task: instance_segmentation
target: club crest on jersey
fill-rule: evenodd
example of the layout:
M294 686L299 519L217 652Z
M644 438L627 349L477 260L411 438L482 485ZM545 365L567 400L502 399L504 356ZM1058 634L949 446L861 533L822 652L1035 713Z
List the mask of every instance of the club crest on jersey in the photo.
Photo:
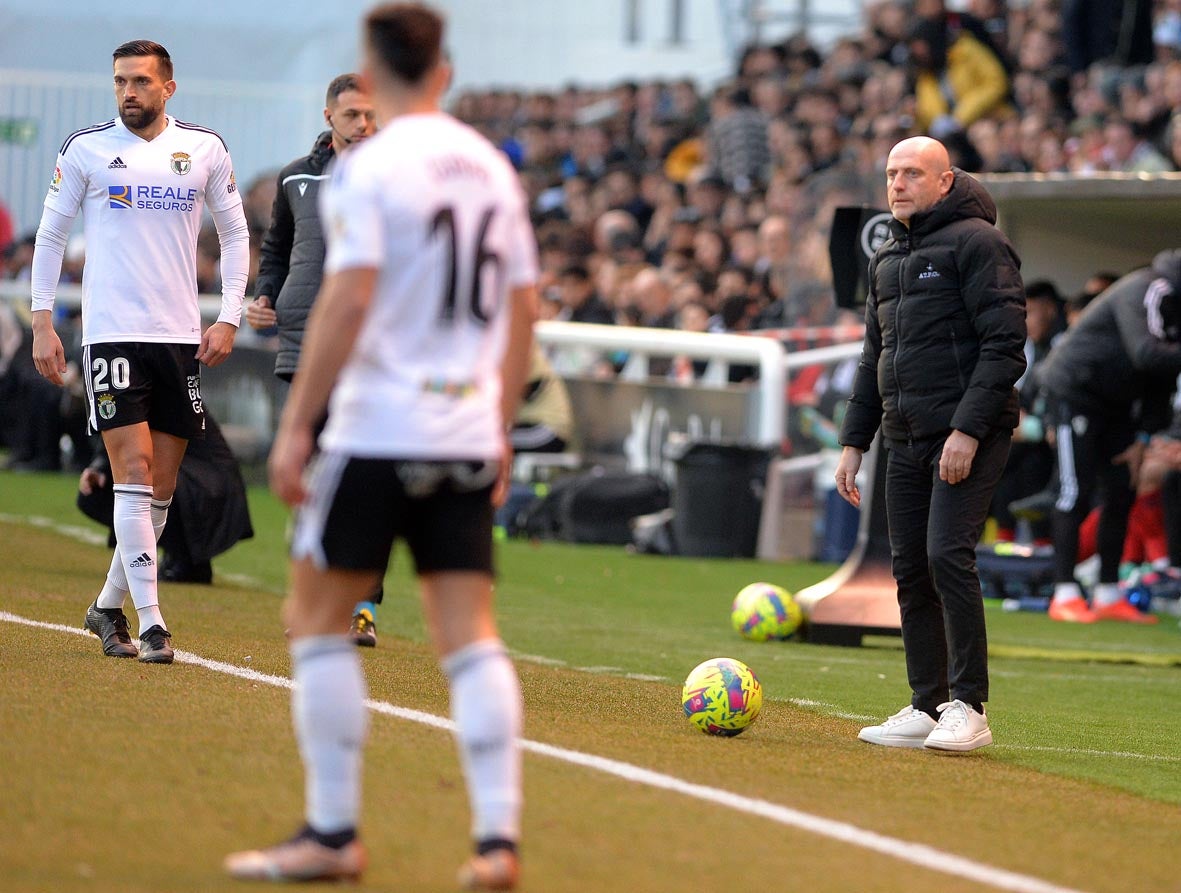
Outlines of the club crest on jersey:
M60 193L61 184L63 179L63 175L60 166L55 166L55 168L49 189L50 192L56 195Z
M109 394L103 394L98 396L97 401L97 407L98 413L103 419L108 420L112 419L115 415L116 411L116 406L114 396Z
M109 207L113 209L131 209L133 206L131 194L132 189L130 185L112 185L108 187Z
M191 169L191 157L188 153L180 152L176 152L171 155L170 167L173 172L178 175L185 175L189 173Z

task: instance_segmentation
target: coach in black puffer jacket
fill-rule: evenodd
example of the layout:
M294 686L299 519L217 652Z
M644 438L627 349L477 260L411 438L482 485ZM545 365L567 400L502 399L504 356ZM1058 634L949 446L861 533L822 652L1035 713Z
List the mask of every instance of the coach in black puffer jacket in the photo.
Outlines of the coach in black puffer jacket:
M944 436L954 428L980 440L993 428L1013 429L1019 421L1019 400L1014 384L1025 368L1024 295L1017 254L996 226L996 205L978 181L953 167L954 180L948 195L930 210L912 217L909 228L898 220L890 221L891 237L871 259L866 339L840 442L867 450L880 424L884 437L901 442Z
M285 166L278 175L278 189L272 211L272 219L262 243L255 298L265 299L275 311L280 342L275 368L276 375L290 382L296 369L307 319L321 283L325 251L325 243L318 210L319 185L326 179L325 169L334 155L332 131L324 131L317 139L310 153Z
M1015 383L1026 367L1024 291L1014 250L995 226L995 204L976 180L950 166L946 147L931 138L916 136L893 147L887 160L887 195L892 215L891 236L872 259L864 344L840 438L844 446L836 472L837 492L855 506L861 504L856 474L880 424L887 453L885 498L911 703L881 723L861 729L860 739L877 745L967 751L992 743L992 735L983 707L989 696L985 616L974 556L1019 416Z

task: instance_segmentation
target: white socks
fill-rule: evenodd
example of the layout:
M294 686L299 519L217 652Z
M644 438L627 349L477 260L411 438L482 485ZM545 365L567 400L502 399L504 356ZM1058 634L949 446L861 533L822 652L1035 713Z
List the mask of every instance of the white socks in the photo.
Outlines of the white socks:
M476 841L498 839L516 842L520 839L521 781L521 753L519 741L523 706L517 674L499 639L477 641L449 655L441 662L450 682L451 714L455 723L461 762L467 783L472 812L472 834Z
M129 589L138 614L140 635L153 625L165 626L158 606L156 544L166 522L170 501L151 500L152 489L149 485L115 484L114 488L114 514L113 525L118 543L106 581L98 599L98 608L120 608Z
M1053 601L1058 603L1083 598L1083 594L1078 584L1073 582L1056 583L1054 588Z
M317 832L328 834L355 828L359 822L362 751L367 732L366 688L356 647L346 635L309 636L293 641L290 648L295 686L292 699L294 725L305 769L306 822Z
M1092 594L1092 608L1096 608L1106 606L1116 603L1124 599L1117 583L1098 583L1093 587Z
M117 544L104 585L97 599L97 607L104 609L122 609L129 591L129 587L120 550ZM164 500L151 499L150 504L151 521L155 539L158 543L165 528L172 499Z
M306 822L319 833L329 834L357 827L359 817L363 747L367 732L366 688L357 651L348 636L327 635L296 639L291 646L294 669L293 718L306 775ZM520 735L522 706L518 677L499 640L484 640L468 646L444 658L443 667L450 679L451 713L456 724L461 763L466 777L473 816L473 837L477 840L501 839L515 842L520 839L521 779Z

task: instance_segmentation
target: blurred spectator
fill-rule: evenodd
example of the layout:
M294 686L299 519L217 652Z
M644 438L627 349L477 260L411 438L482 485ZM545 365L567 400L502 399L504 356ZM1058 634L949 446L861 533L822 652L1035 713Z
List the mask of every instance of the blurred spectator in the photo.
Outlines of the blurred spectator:
M944 13L932 18L917 18L908 33L911 58L915 71L916 123L920 129L943 141L960 133L980 118L1008 112L1009 77L1004 64L994 48L975 34L972 29Z
M752 106L749 92L743 88L721 88L716 92L712 107L712 119L707 131L707 139L711 170L719 176L727 186L743 192L766 181L767 169L770 158L767 140L767 119L760 111Z
M583 264L575 263L563 268L558 279L557 290L561 307L554 318L561 321L603 324L611 324L615 321L613 312L596 292L588 270Z
M1104 128L1104 158L1110 171L1137 173L1157 173L1172 170L1172 165L1138 130L1134 125L1122 118L1113 116L1109 118Z

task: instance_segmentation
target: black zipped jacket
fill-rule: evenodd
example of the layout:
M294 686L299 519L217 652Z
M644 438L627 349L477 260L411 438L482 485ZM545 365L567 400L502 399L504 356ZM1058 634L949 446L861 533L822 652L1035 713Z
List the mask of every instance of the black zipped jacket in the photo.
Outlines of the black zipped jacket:
M1076 323L1056 343L1038 370L1037 383L1049 396L1065 401L1075 413L1133 419L1141 430L1151 434L1169 426L1171 417L1171 399L1181 367L1181 250L1159 252L1151 265L1124 276L1088 305Z
M862 450L868 449L879 426L887 440L908 442L946 437L954 428L979 440L995 429L1012 429L1019 421L1019 400L1014 385L1025 369L1024 343L1026 339L1024 291L1016 252L996 226L996 205L982 186L965 172L953 167L954 179L949 194L932 208L912 216L909 229L895 219L890 222L891 237L877 250L870 263L865 339L839 441Z
M280 342L274 371L278 377L290 380L295 372L309 314L321 284L326 247L318 207L319 188L325 180L325 169L334 156L330 131L324 131L317 139L310 153L290 163L280 171L270 224L262 242L255 295L269 297L277 315Z

